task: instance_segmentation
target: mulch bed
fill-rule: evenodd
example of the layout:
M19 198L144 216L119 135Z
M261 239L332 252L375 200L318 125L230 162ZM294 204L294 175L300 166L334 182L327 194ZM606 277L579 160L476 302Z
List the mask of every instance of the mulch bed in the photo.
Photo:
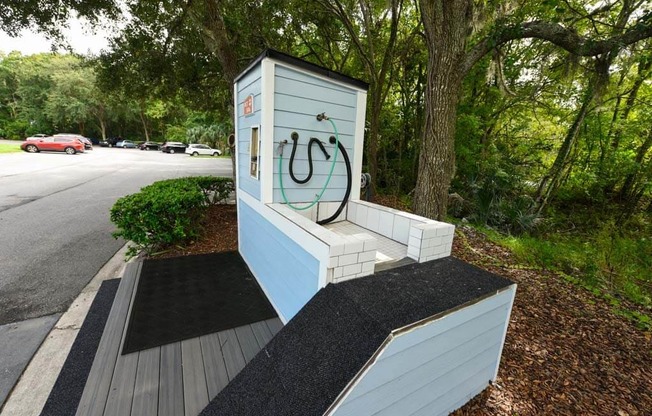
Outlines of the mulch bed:
M233 251L238 249L237 238L237 214L236 205L228 204L210 205L203 225L203 235L196 241L194 241L183 247L174 247L155 257L157 258L166 258L198 254L204 254L227 251Z
M520 267L506 250L489 241L485 236L469 227L458 227L453 248L453 255L470 263L515 281L518 287L497 382L454 414L459 415L537 415L544 414L567 415L651 415L652 403L652 333L639 330L626 319L614 314L610 305L586 291L565 281L554 273ZM237 250L237 223L235 206L223 205L211 208L205 234L202 239L185 248L167 252L164 257L233 250ZM397 201L380 201L375 202L395 205Z

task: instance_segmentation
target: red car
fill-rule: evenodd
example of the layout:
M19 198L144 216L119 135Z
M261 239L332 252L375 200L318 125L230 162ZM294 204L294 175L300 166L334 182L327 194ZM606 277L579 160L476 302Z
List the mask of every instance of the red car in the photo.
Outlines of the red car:
M30 153L36 153L42 151L61 151L70 154L74 154L78 152L84 152L85 146L83 142L77 138L71 137L36 137L32 138L29 138L21 144L21 149Z

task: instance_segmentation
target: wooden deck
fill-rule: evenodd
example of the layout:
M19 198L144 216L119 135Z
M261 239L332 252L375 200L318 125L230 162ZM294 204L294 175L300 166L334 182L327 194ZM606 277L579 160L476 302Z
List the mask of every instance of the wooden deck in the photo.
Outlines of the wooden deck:
M127 266L115 299L76 414L80 416L93 415L147 416L151 415L196 416L242 369L272 338L282 327L281 321L277 318L252 324L125 355L120 355L131 303L134 299L136 283L143 263L137 262Z

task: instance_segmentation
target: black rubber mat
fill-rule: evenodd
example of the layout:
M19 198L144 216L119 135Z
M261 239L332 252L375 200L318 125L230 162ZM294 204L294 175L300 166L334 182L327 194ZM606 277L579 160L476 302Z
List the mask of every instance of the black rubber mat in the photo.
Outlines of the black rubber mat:
M40 416L71 416L75 415L103 333L120 281L120 279L112 279L103 282L89 310L64 364L44 406Z
M151 260L144 261L131 313L122 354L125 354L252 323L276 317L277 315L243 260L237 252L220 253Z

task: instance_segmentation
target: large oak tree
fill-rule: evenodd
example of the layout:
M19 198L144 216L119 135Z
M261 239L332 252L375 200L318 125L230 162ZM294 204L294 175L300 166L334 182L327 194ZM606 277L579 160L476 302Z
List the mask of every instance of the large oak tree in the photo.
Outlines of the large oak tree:
M639 13L639 18L625 25L621 33L604 38L592 39L579 35L573 27L551 21L535 20L512 24L506 17L495 19L486 35L471 44L475 2L471 0L420 0L421 17L424 28L428 53L428 70L425 97L425 116L419 163L419 171L415 190L414 207L416 213L432 218L442 219L446 213L449 187L455 171L455 157L454 148L457 108L462 92L462 81L471 68L488 53L506 43L520 39L535 38L550 42L574 55L587 57L605 55L652 36L652 12ZM606 6L616 7L614 3Z

